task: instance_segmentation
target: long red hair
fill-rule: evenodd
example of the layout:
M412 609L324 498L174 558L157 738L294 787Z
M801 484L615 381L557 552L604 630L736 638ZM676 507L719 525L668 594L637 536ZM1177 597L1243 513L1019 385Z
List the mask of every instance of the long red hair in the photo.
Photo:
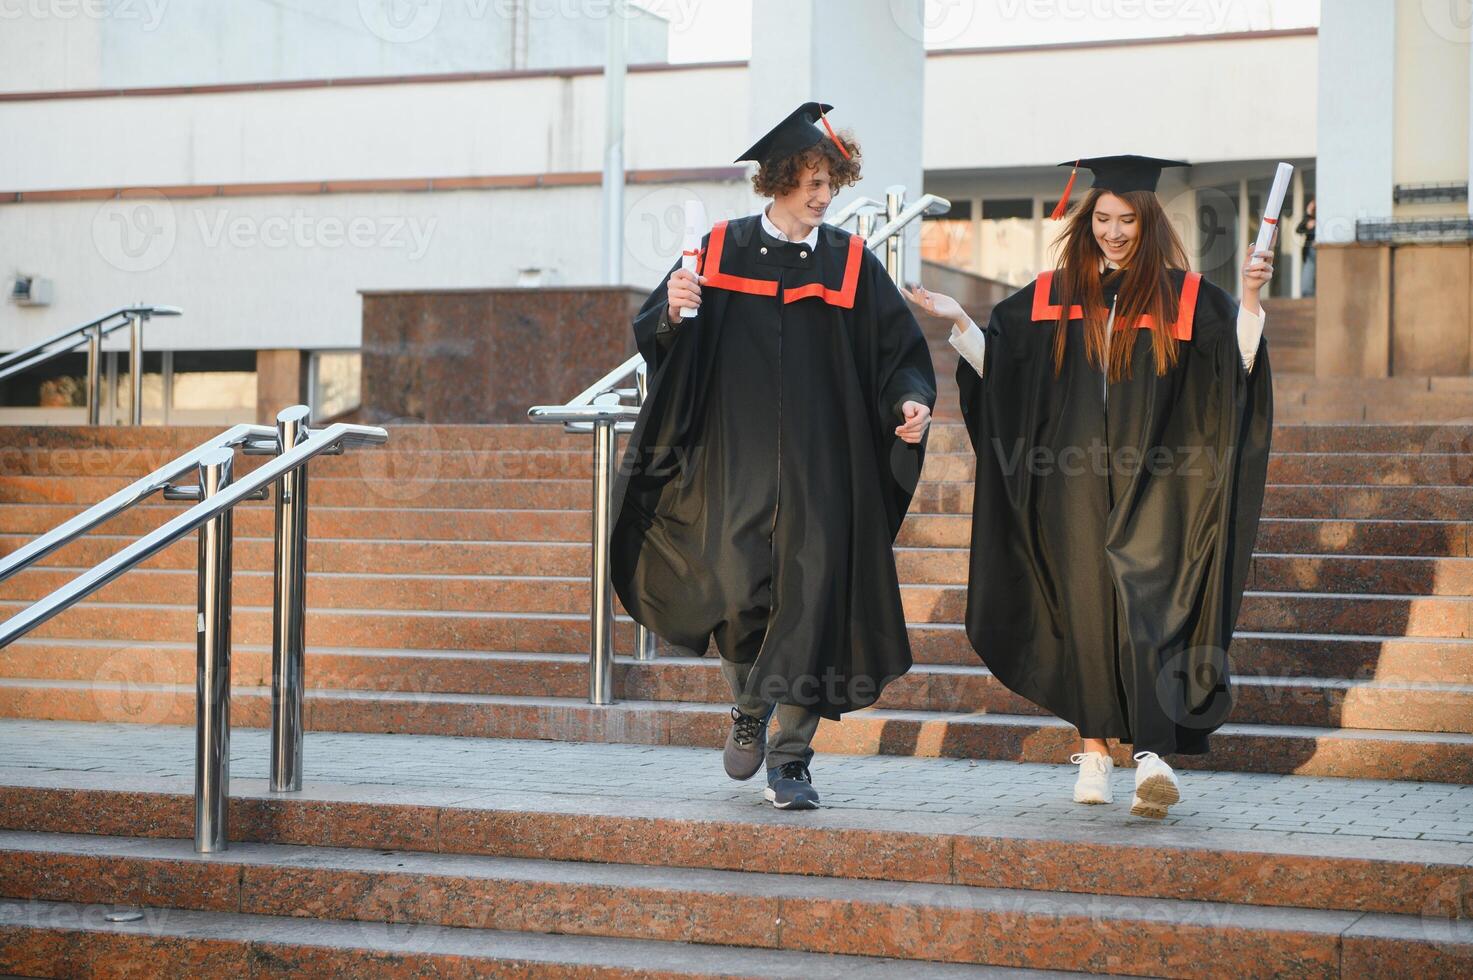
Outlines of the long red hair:
M1152 330L1157 375L1163 375L1178 362L1178 342L1168 327L1178 316L1178 296L1168 271L1189 269L1184 246L1152 190L1115 193L1135 211L1139 230L1117 298L1116 324L1133 324L1143 315L1149 315L1160 328ZM1088 362L1103 368L1108 364L1108 379L1114 383L1130 376L1134 330L1114 329L1108 352L1105 345L1108 313L1101 284L1101 268L1105 257L1093 233L1093 210L1105 191L1094 187L1070 218L1062 240L1059 268L1054 278L1058 284L1061 312L1055 328L1053 356L1056 377L1062 370L1071 305L1080 305L1084 312L1084 340Z

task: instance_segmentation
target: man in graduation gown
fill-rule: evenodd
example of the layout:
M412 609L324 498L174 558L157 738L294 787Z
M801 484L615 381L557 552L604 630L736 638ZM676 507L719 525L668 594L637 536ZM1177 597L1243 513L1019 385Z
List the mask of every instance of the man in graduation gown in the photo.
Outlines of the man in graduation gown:
M1118 738L1142 754L1203 754L1233 704L1227 653L1240 607L1264 497L1272 422L1272 382L1261 314L1244 311L1232 296L1195 273L1169 269L1180 310L1171 328L1180 343L1178 363L1158 376L1149 328L1134 329L1130 377L1107 383L1100 367L1086 359L1082 313L1071 306L1062 370L1054 376L1054 330L1064 302L1056 276L1048 272L995 306L986 329L981 367L959 358L956 373L964 419L977 457L966 625L969 639L992 673L1009 688L1076 726L1087 739ZM1112 191L1154 190L1164 161L1133 156L1095 160L1095 186ZM1107 268L1101 279L1105 305L1113 310L1124 272Z
M732 778L748 779L767 762L767 798L781 808L806 809L818 804L808 767L818 720L872 704L889 681L910 669L911 657L892 548L920 472L936 382L927 344L907 304L863 240L821 221L835 190L858 179L858 146L828 127L825 105L807 102L739 158L761 164L753 185L773 201L758 215L718 222L703 240L697 277L674 267L633 320L637 346L649 366L648 390L616 483L611 560L613 586L630 616L670 642L705 653L713 637L736 704L724 762ZM775 711L779 730L767 745L767 722ZM695 317L680 317L682 308L699 305Z

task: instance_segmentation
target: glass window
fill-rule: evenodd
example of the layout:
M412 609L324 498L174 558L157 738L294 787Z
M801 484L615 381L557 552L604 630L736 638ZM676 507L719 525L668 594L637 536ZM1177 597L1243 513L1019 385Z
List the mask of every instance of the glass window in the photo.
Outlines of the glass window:
M1237 262L1239 185L1235 182L1219 186L1199 188L1196 193L1197 231L1195 266L1210 281L1236 296L1240 287ZM1191 242L1186 242L1189 254L1193 251Z
M317 421L334 417L356 408L361 404L361 351L320 351L312 356L310 393L313 419Z
M247 410L254 414L257 395L256 354L254 350L221 350L217 351L174 351L173 358L171 412Z
M974 269L976 254L971 200L956 200L947 214L931 218L923 218L921 230L921 255L923 260L970 272Z
M1039 230L1033 215L1033 198L1000 199L987 199L982 202L980 237L980 275L1016 286L1024 285L1036 276Z
M86 408L87 356L85 350L61 355L0 382L0 407Z
M163 372L164 352L144 350L143 355L143 422L147 424L162 424L164 420L164 379ZM131 403L132 391L129 352L111 352L116 361L116 387L113 393L113 407L115 420L126 423L131 421Z

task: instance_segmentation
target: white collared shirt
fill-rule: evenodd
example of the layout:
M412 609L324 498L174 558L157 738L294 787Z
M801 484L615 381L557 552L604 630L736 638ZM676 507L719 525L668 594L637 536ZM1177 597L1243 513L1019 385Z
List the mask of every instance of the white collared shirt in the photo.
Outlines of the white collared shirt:
M764 230L770 235L784 242L793 241L773 223L768 216L770 204L763 209L761 216L761 223ZM816 247L819 239L819 228L815 227L806 238L801 241L811 250Z

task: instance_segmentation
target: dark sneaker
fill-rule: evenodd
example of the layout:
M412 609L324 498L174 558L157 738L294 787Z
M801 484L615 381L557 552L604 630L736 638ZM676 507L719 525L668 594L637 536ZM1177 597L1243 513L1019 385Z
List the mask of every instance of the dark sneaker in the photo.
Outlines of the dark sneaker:
M768 771L768 787L763 794L776 808L798 810L816 809L819 804L818 794L812 785L811 776L806 764L794 760L777 769Z
M726 773L734 780L748 780L761 768L766 752L766 731L771 712L761 717L754 717L743 713L734 706L731 711L733 722L726 741L723 757Z

